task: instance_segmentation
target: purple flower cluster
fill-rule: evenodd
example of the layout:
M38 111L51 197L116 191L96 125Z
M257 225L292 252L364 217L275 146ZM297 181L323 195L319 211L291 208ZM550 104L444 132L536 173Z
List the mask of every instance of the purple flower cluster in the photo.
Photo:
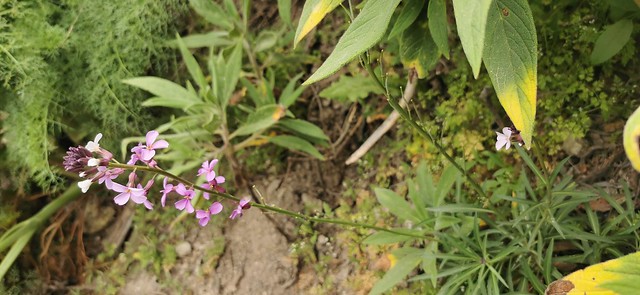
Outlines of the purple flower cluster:
M104 184L107 189L115 191L119 194L114 198L114 202L121 206L127 204L130 200L135 203L144 205L149 210L153 210L153 204L148 198L149 191L154 183L153 178L144 186L139 182L135 170L129 174L126 186L114 181L126 170L122 168L108 168L109 164L113 159L113 154L98 145L103 134L98 134L93 141L89 141L85 146L72 147L68 150L63 163L65 170L78 173L80 177L86 179L77 183L84 194L93 182ZM173 204L177 210L184 211L190 214L194 212L201 226L205 226L213 215L219 214L223 209L223 205L217 201L213 202L206 210L195 210L192 202L195 195L194 188L179 182L175 185L169 182L169 177L164 177L162 195L160 200L162 207L165 207L166 201L170 194L174 193L178 195L178 200ZM158 140L159 132L150 130L146 135L146 144L140 143L131 149L132 154L126 165L134 165L140 162L152 168L160 169L154 159L157 150L167 148L170 144L165 140ZM204 162L198 172L197 176L204 175L207 182L199 186L205 189L224 193L225 189L220 185L226 182L225 177L216 174L214 169L219 159ZM241 199L229 218L234 219L242 215L242 210L250 209L250 203L248 198ZM210 193L203 192L203 196L206 200L210 199Z

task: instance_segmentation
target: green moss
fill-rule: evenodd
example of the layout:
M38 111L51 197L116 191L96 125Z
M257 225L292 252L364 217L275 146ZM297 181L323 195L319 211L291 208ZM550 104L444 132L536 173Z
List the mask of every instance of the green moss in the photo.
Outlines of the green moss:
M48 155L59 145L58 138L63 130L72 138L79 139L87 134L104 133L106 137L118 137L143 128L152 118L150 113L142 112L139 106L141 94L121 83L123 79L152 71L163 73L168 71L168 60L175 52L166 49L164 41L174 34L173 23L186 12L186 4L178 0L152 1L106 1L68 0L59 2L7 0L0 4L3 10L3 18L0 22L0 77L3 94L8 98L0 103L9 113L6 134L7 150L14 172L32 176L36 183L45 188L56 185L59 180L50 164L59 160L49 160Z

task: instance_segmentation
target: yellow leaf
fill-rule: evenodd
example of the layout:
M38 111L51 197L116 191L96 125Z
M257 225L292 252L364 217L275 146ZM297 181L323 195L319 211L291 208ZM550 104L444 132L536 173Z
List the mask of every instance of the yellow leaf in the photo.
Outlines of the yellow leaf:
M608 295L629 294L629 288L635 285L640 275L638 264L640 261L640 251L620 258L611 260L593 265L581 270L576 271L549 285L545 294L550 295Z
M296 33L294 40L294 47L314 28L315 28L320 21L330 12L338 6L343 0L307 0L304 5L302 15L299 21Z
M640 106L630 117L625 125L624 129L623 138L623 145L626 153L634 169L640 172Z

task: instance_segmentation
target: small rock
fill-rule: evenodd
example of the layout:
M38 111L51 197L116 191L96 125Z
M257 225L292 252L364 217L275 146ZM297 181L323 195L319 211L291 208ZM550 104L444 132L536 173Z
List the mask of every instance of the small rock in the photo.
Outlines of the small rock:
M580 140L572 136L569 136L564 142L562 146L563 150L568 154L574 156L578 156L583 148L583 145Z
M192 249L192 247L190 243L186 241L184 241L176 245L175 249L177 256L181 258L191 253Z
M311 196L310 194L306 193L302 193L301 198L303 203L305 207L313 212L322 212L322 201L318 199Z

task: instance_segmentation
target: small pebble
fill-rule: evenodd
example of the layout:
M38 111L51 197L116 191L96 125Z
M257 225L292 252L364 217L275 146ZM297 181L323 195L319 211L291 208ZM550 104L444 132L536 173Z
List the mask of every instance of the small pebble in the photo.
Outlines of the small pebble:
M192 247L190 243L185 241L182 242L176 245L175 249L177 256L181 258L191 253L192 249Z

